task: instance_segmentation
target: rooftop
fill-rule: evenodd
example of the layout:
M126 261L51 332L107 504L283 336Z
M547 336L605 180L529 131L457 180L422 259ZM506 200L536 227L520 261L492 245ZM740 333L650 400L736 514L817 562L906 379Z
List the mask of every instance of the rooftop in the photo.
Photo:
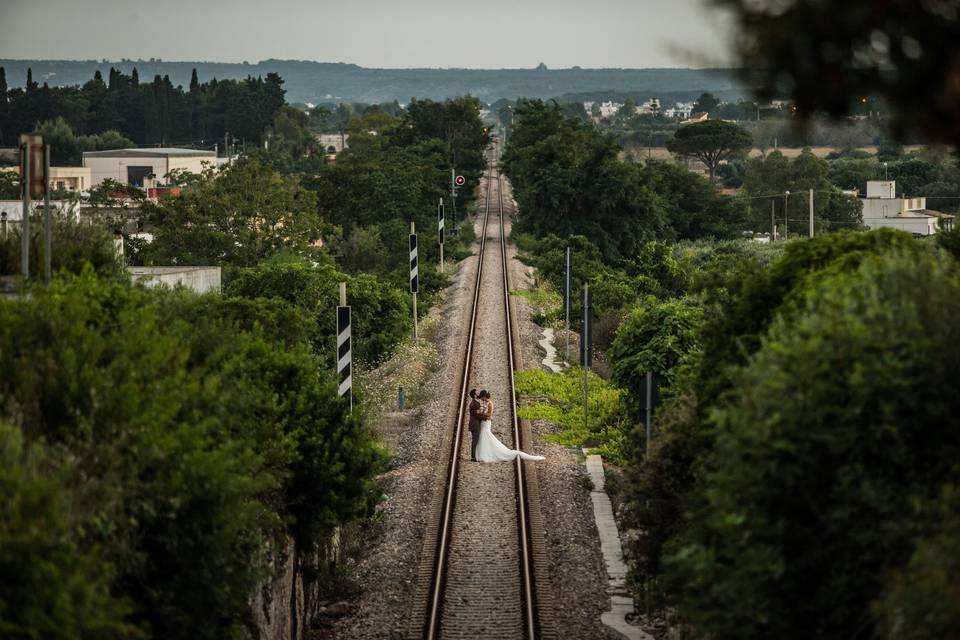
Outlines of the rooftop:
M153 147L136 149L137 148L83 152L83 157L100 157L115 158L138 157L169 157L173 156L184 157L208 157L212 158L216 156L215 151L178 148Z

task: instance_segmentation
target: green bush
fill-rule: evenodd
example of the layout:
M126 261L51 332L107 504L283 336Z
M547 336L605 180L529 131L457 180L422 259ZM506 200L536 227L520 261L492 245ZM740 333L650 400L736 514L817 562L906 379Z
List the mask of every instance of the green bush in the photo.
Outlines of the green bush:
M77 497L72 490L68 472L41 444L26 445L19 429L0 422L0 491L4 497L0 504L0 635L12 639L41 638L60 639L139 637L134 628L123 622L130 609L125 601L110 594L109 581L113 572L96 548L82 550L76 540L79 532L71 503Z
M662 395L674 380L677 368L693 357L698 347L698 335L702 321L702 310L696 301L689 299L658 302L653 298L648 298L636 305L621 324L611 348L607 354L612 366L612 379L621 388L635 394L644 388L645 373L655 373L663 379Z
M571 446L591 446L615 464L623 463L626 452L627 431L631 428L624 411L623 392L591 372L588 381L589 400L588 423L584 425L583 398L583 368L572 367L562 374L551 374L539 368L517 372L515 381L517 394L537 399L536 403L520 407L519 416L531 420L546 420L563 429L557 434L547 436L548 440Z
M873 634L872 603L881 595L889 569L909 562L919 536L943 526L940 515L924 509L924 504L939 497L942 485L955 475L960 454L960 406L950 380L960 364L960 330L954 320L960 311L960 281L951 263L910 253L865 259L858 268L820 279L791 316L780 316L750 362L736 374L732 390L714 413L718 431L716 445L695 494L701 509L674 548L667 571L683 612L703 636L715 638L823 637L865 637Z
M263 298L283 300L309 319L314 349L333 365L335 350L335 309L339 302L339 282L347 282L348 302L352 307L353 344L356 358L369 363L374 363L389 355L394 346L405 336L411 322L407 313L408 300L399 289L370 274L362 273L352 277L342 273L330 264L315 265L301 259L279 257L255 267L235 270L230 273L224 288L225 295L251 299Z
M301 318L269 304L245 305L213 295L200 297L185 291L150 291L96 278L89 269L79 277L61 279L22 298L0 302L0 418L15 422L29 442L44 440L70 460L68 485L75 492L78 517L76 543L82 555L101 550L104 564L115 568L109 591L130 599L130 622L147 636L178 638L227 638L241 627L251 592L268 573L265 549L285 533L293 536L305 556L335 524L365 512L375 495L372 482L383 455L345 403L336 399L334 376L298 337L306 332L288 331L275 339L263 331L281 320ZM262 317L235 318L239 308Z
M120 268L113 242L112 230L101 224L76 223L69 219L57 217L52 226L52 248L51 265L53 273L63 270L78 274L89 263L96 271L106 274L119 273ZM11 233L0 239L0 275L19 275L21 271L21 247L22 237L19 230L15 233ZM30 272L33 277L42 277L44 260L44 245L42 216L34 216L30 230Z

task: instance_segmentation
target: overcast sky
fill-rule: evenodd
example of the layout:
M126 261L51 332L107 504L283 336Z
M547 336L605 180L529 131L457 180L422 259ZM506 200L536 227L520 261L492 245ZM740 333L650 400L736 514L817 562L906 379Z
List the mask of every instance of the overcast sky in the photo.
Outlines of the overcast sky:
M685 67L720 66L725 50L719 16L698 0L493 0L484 2L452 0L167 0L139 3L133 0L0 0L0 58L81 59L159 58L171 60L240 62L276 58L355 63L367 67L409 67L530 68L543 61L549 67Z

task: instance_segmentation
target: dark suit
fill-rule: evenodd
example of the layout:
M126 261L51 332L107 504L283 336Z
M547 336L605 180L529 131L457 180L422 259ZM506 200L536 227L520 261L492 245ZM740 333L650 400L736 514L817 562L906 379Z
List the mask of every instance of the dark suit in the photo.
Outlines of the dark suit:
M476 460L476 450L479 439L481 428L481 416L480 412L481 406L480 402L476 399L472 399L469 408L470 415L469 420L469 429L472 435L471 460Z

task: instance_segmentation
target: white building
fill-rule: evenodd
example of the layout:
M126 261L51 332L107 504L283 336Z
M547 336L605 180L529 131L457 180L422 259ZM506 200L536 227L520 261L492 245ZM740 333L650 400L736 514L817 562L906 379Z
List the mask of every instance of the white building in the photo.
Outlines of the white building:
M689 119L693 111L694 103L690 102L684 103L678 102L672 107L663 111L664 115L669 118L674 118L682 120L686 120Z
M60 167L50 166L50 186L51 190L82 192L88 191L91 185L91 169L84 167ZM20 171L19 165L12 167L0 168L0 171L9 171L18 175Z
M882 227L894 228L920 236L934 235L941 230L948 230L952 227L954 216L926 209L926 198L921 197L915 198L897 197L895 181L868 181L866 196L863 200L863 224L871 229Z
M623 103L617 103L609 101L601 102L599 109L601 118L607 118L614 117L619 111L623 107Z
M83 152L83 166L91 169L91 187L99 186L105 179L112 179L120 183L146 188L167 185L166 177L171 171L179 169L194 173L201 173L205 168L216 164L216 152L212 151L173 148L147 148Z
M639 114L654 114L660 112L661 106L658 98L654 98L649 100L648 100L635 108L635 112Z

